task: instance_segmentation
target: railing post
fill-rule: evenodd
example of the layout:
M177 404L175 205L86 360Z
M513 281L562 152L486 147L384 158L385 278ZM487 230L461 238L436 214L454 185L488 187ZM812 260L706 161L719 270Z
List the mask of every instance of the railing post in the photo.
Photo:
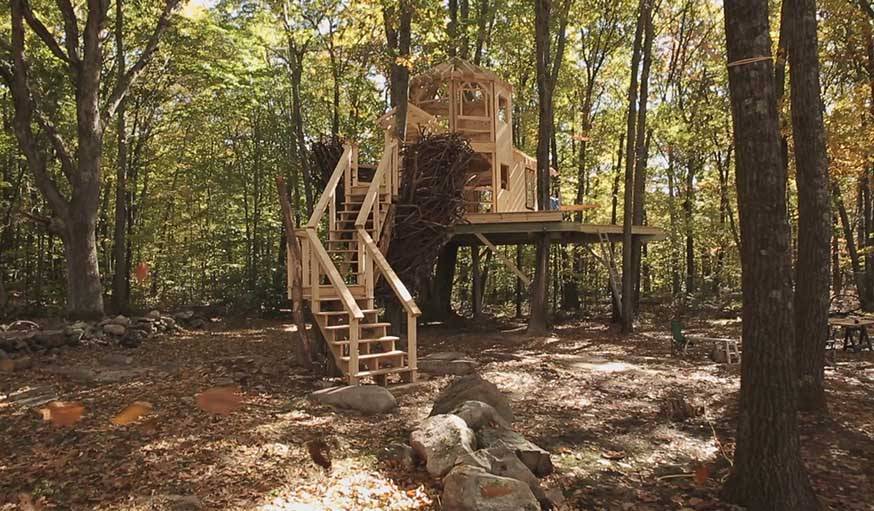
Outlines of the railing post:
M410 376L411 382L415 382L417 374L417 319L415 315L409 312L407 314L407 347L408 367L410 371Z
M357 144L353 142L351 145L351 150L349 163L349 167L352 178L352 182L353 186L357 186L359 184L358 167L358 156L359 156ZM347 194L351 193L350 189Z
M349 365L348 369L349 385L357 385L358 381L359 364L358 361L359 355L358 351L359 337L359 320L349 313Z
M316 315L320 310L320 264L314 250L310 250L311 259L310 262L310 277L311 311Z

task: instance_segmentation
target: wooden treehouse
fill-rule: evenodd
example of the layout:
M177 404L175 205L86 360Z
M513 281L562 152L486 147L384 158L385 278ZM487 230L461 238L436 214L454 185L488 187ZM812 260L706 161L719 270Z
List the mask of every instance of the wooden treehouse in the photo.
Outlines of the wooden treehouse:
M303 298L307 301L319 330L330 350L334 365L352 385L368 377L384 385L389 375L397 374L405 381L415 381L417 369L417 319L421 313L408 290L392 269L378 245L387 227L389 206L397 198L401 176L400 146L404 142L415 142L423 130L434 132L456 132L467 137L476 154L470 165L464 191L466 210L464 222L453 227L451 244L489 247L522 281L529 282L524 272L494 249L497 244L533 243L536 234L548 233L551 241L566 243L622 242L622 226L584 224L563 219L567 213L581 210L580 205L545 211L538 207L536 160L512 146L512 86L490 71L456 58L411 78L405 141L398 140L394 130L396 113L394 108L376 121L384 129L384 148L377 166L359 165L357 144L349 141L307 224L295 232L301 247ZM374 290L379 278L384 279L406 313L405 342L393 332L392 324L380 318L381 312L375 307ZM665 238L662 230L635 225L632 234L645 241ZM289 263L289 293L291 297L291 267ZM602 251L603 261L610 266L606 252Z

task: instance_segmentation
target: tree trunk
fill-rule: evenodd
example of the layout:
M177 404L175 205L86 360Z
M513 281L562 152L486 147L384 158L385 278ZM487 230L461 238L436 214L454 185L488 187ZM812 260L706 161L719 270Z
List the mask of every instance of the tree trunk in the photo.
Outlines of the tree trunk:
M67 289L68 301L67 306L69 317L77 319L95 319L103 316L103 297L98 262L98 257L95 231L96 225L94 217L96 210L90 219L88 213L76 215L77 219L71 219L66 223L62 238L64 242L64 250L67 263Z
M819 71L817 31L817 13L815 0L787 0L793 4L789 20L782 21L792 23L790 53L791 106L798 196L798 245L794 302L797 351L796 355L798 376L800 384L799 405L802 410L824 411L826 407L824 382L825 344L828 332L830 242L832 233L832 219L829 194L829 175Z
M686 294L692 294L697 290L696 281L696 272L694 246L694 232L693 228L694 208L694 180L696 172L696 167L694 163L694 157L687 163L687 170L685 186L685 199L683 204L685 217L685 223L684 228L686 233L685 240L686 276Z
M452 244L448 244L442 248L437 262L433 290L430 299L431 306L429 312L432 319L439 321L444 321L448 319L452 313L451 298L458 253L458 245Z
M640 0L638 8L637 25L633 42L631 64L631 76L627 98L628 105L626 133L626 160L624 186L623 232L622 263L622 293L621 310L622 332L626 334L632 333L634 316L632 294L633 296L635 280L632 253L633 238L632 234L634 189L634 174L636 158L636 133L638 86L638 77L641 55L641 46L648 4L647 0Z
M409 70L401 61L408 59L410 54L412 9L411 0L400 0L395 8L385 8L384 15L385 30L388 46L392 54L392 60L390 66L390 96L391 106L396 108L395 121L395 133L399 140L405 140L406 119L408 99Z
M864 277L858 252L848 213L844 203L838 182L832 182L832 191L833 199L837 208L843 231L848 254L850 258L853 279L863 310L871 310L872 304L866 300L867 297L863 291L864 285Z
M115 209L115 221L113 241L114 265L112 300L113 308L116 312L126 312L129 306L127 272L128 266L126 237L127 227L126 223L127 219L127 143L125 117L126 99L123 99L119 104L116 114L117 126L117 146ZM116 64L118 75L118 80L122 80L126 69L124 49L123 26L123 0L116 0L116 28L115 32L116 54Z
M743 296L743 346L737 439L733 469L723 491L726 498L753 511L815 510L820 508L801 459L797 421L797 386L795 382L795 340L793 323L790 228L786 205L786 175L781 158L777 107L772 61L768 58L771 54L767 0L728 0L724 5L734 137L737 143L736 169L742 245L741 256Z
M480 260L480 247L477 245L471 245L471 265L473 278L472 279L472 313L474 319L478 319L481 317L482 309L482 278Z
M644 40L642 50L643 61L640 79L640 88L637 124L635 130L636 139L635 146L635 151L632 216L632 225L643 225L645 212L645 199L648 157L648 139L649 135L646 130L647 116L647 109L650 71L652 62L652 46L654 37L653 16L651 2L645 2L645 12L641 19L644 24ZM632 239L631 247L632 269L633 284L632 301L633 314L637 313L639 308L642 258L642 244L639 238Z

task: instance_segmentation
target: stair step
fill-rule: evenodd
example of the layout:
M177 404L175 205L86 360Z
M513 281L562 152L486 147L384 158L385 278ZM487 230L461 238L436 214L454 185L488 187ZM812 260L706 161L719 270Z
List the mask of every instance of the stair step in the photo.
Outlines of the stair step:
M348 314L346 311L321 311L315 314L317 315L324 316L344 316ZM365 314L379 312L379 309L361 309L361 312Z
M359 250L355 249L328 249L326 250L328 254L337 253L337 254L344 253L348 253L357 254Z
M360 354L358 357L359 362L371 360L376 360L384 358L392 358L406 355L406 351L397 350L393 350L393 351L377 353L367 354ZM345 356L340 358L345 362L349 362L350 357Z
M381 336L383 337L375 338L359 339L359 345L363 344L367 344L387 342L397 342L401 339L396 336ZM331 341L331 344L337 346L348 346L351 342L347 340L342 340L340 341Z
M358 325L362 329L370 329L374 328L387 327L391 326L391 323L385 322L380 322L376 323L362 323ZM326 327L327 330L348 330L349 326L348 324L343 324L341 325L334 325Z

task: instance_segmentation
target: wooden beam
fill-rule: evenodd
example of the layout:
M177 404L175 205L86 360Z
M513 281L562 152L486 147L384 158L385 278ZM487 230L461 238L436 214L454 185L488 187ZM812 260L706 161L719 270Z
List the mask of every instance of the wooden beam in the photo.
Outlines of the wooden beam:
M287 246L287 261L289 280L288 284L290 297L292 302L292 318L297 328L298 340L295 344L296 360L307 370L311 370L313 366L311 342L309 338L303 313L303 294L302 259L301 251L295 231L291 204L285 191L286 185L283 176L277 176L276 181L282 213L282 219L286 234Z
M518 276L517 277L527 286L530 286L531 282L530 278L511 260L505 256L505 255L498 251L497 247L490 242L485 236L478 232L474 234L483 244L489 248L496 257L500 259L505 266Z

